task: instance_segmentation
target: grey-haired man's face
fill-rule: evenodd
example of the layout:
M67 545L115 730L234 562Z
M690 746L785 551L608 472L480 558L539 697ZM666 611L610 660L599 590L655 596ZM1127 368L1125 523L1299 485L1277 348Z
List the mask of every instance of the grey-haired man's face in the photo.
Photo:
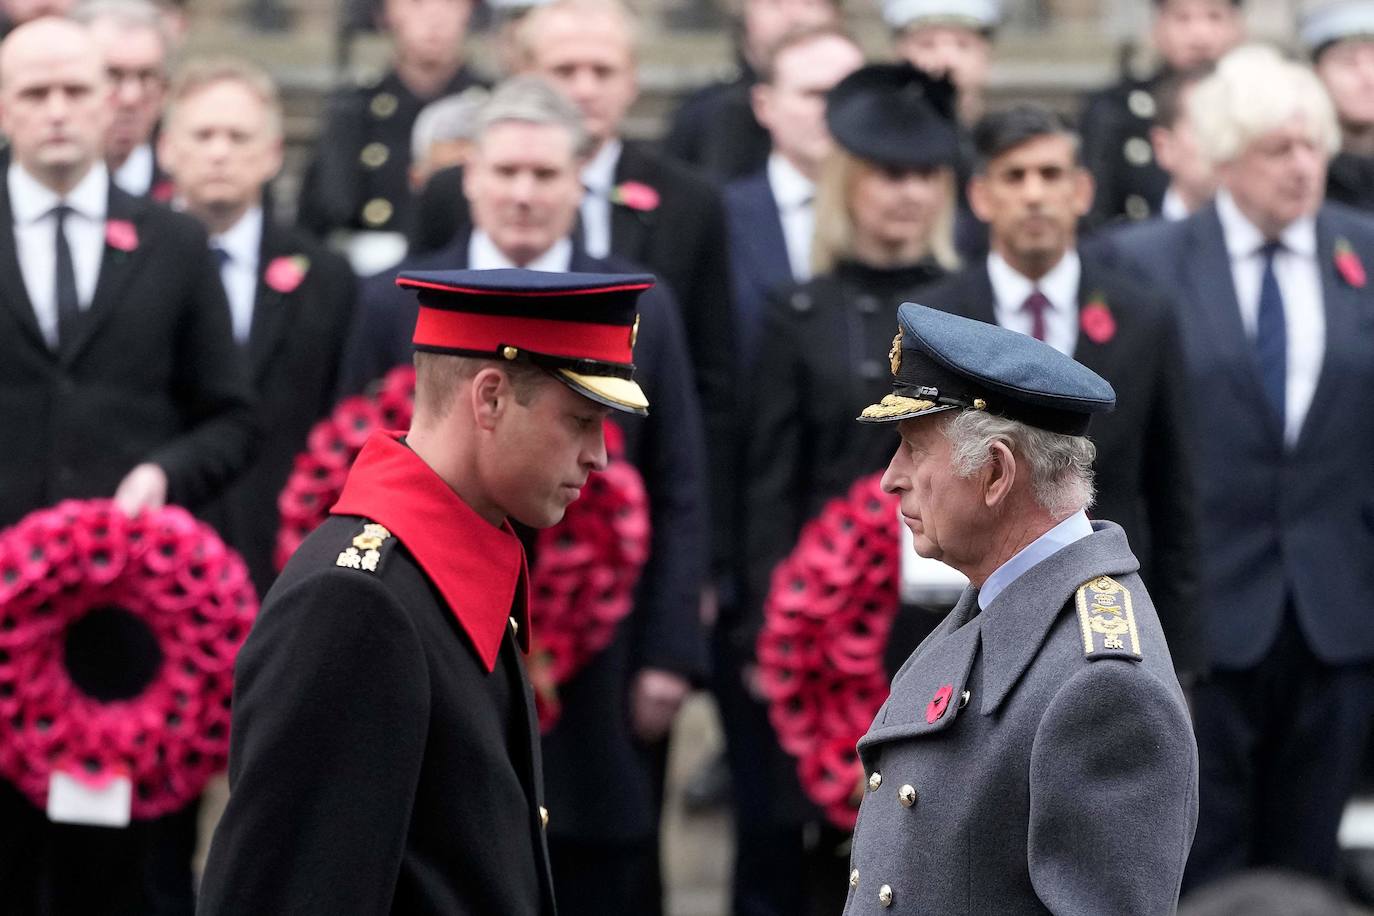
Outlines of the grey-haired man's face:
M565 127L508 120L489 126L475 142L464 176L464 188L476 227L487 233L498 248L514 263L522 265L547 252L558 240L570 235L583 192L579 174L581 164L574 151L574 136Z

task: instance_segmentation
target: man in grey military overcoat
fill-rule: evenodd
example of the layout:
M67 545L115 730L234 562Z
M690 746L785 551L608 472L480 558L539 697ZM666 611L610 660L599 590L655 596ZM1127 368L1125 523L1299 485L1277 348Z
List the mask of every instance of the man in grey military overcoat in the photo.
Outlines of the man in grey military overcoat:
M1190 719L1156 615L1123 531L1110 521L1089 521L1094 447L1085 435L1090 416L1113 408L1116 394L1101 377L1036 339L908 303L899 310L899 335L891 350L895 392L864 411L861 421L895 423L902 439L883 479L883 489L900 496L902 520L913 532L917 551L962 571L971 583L952 612L901 668L869 731L857 744L867 778L853 845L847 914L887 913L972 914L1165 914L1173 912L1196 823L1198 763Z

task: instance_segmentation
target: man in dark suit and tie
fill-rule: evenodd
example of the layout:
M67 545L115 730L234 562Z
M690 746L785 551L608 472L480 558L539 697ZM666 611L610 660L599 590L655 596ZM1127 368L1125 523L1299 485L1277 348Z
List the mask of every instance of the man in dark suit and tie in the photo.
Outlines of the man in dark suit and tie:
M206 226L229 302L235 340L248 356L265 441L256 461L211 510L211 519L246 560L260 594L265 594L275 576L273 551L279 519L276 501L313 424L333 407L340 363L356 300L356 281L346 261L300 231L276 226L267 214L264 189L280 168L282 156L281 111L275 86L266 74L243 61L220 59L191 62L180 72L170 94L166 127L160 139L161 154L175 181L177 200Z
M1340 144L1333 106L1314 73L1258 45L1233 51L1193 90L1198 140L1221 181L1216 200L1186 220L1135 236L1127 253L1151 282L1173 284L1183 333L1184 358L1179 367L1193 401L1206 404L1190 438L1198 457L1202 593L1211 675L1193 693L1201 768L1199 824L1185 883L1192 888L1247 867L1282 866L1329 877L1336 865L1338 825L1361 759L1374 707L1374 627L1367 597L1368 570L1374 567L1374 466L1367 447L1374 439L1374 416L1357 402L1374 384L1374 299L1365 270L1374 260L1374 227L1354 212L1323 202L1327 161Z
M85 26L44 18L17 28L0 47L0 128L10 140L10 162L0 193L0 422L12 433L0 458L0 527L65 498L112 497L129 514L173 502L193 508L212 496L249 462L254 441L249 386L242 359L232 340L224 295L213 269L204 232L196 223L115 188L101 156L111 93L100 54ZM190 863L195 841L195 807L120 829L51 822L8 784L0 784L0 897L7 912L187 913L193 908ZM126 646L104 645L105 662L120 668ZM86 684L87 692L100 697L106 684Z
M648 493L652 540L631 613L619 625L613 642L559 690L561 718L543 740L550 854L561 914L652 913L658 846L658 801L655 780L656 760L682 699L705 669L705 648L697 614L705 567L706 529L701 423L679 317L670 295L656 287L639 298L641 322L635 351L639 381L653 407L646 418L623 417L627 459L639 469ZM624 273L631 267L621 260L592 258L571 236L583 190L577 177L582 157L591 144L578 110L542 79L521 76L498 87L479 117L463 180L474 228L444 250L404 262L402 270L522 268L557 272ZM417 306L414 296L396 288L389 273L364 284L358 321L346 359L344 389L353 390L408 359Z
M989 226L991 250L986 258L915 298L924 304L1033 335L1087 366L1109 381L1118 394L1116 411L1099 419L1092 431L1098 454L1094 465L1098 494L1092 515L1122 524L1141 563L1141 574L1153 596L1177 672L1186 686L1204 669L1204 648L1200 628L1194 476L1186 425L1184 385L1178 373L1181 353L1177 323L1167 302L1132 279L1079 252L1074 228L1091 203L1094 184L1078 155L1078 138L1056 114L1040 106L1025 105L985 117L974 130L975 172L968 189L972 211Z

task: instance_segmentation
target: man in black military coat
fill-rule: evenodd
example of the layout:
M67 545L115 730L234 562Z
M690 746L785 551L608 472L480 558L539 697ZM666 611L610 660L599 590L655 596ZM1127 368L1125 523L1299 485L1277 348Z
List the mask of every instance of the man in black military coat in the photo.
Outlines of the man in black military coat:
M261 596L275 577L273 554L279 519L277 500L312 425L333 407L340 363L356 300L356 281L346 261L300 231L273 224L264 198L266 185L279 170L282 157L281 110L275 86L265 73L244 62L223 59L192 62L183 68L171 90L166 127L160 138L162 157L175 181L177 199L206 226L229 302L235 340L248 356L264 438L257 460L209 512L228 542L244 557Z
M1244 38L1244 23L1240 0L1154 0L1154 16L1151 38L1160 61L1158 71L1142 81L1128 76L1115 85L1093 93L1086 98L1080 121L1083 144L1083 157L1096 182L1096 193L1089 219L1098 225L1123 217L1139 221L1159 212L1169 179L1155 161L1148 134L1158 106L1153 94L1159 80L1170 71L1192 70L1214 62Z
M84 26L47 18L16 29L0 48L0 126L10 141L11 157L0 193L0 418L11 434L0 461L0 528L14 523L27 513L67 498L111 498L131 514L171 502L194 508L209 499L249 462L254 442L249 386L242 358L232 340L225 298L211 263L204 232L196 222L114 187L101 155L111 91L99 51ZM195 843L195 807L122 829L53 823L7 784L0 784L0 897L7 911L73 913L150 912L158 899L166 912L189 913L192 906L190 861ZM127 646L108 646L108 658L119 668ZM97 694L109 684L85 684Z
M1183 359L1178 327L1169 303L1134 280L1077 250L1075 226L1092 199L1092 180L1076 156L1077 138L1055 113L1034 104L987 116L974 131L978 165L968 193L974 212L990 226L991 253L982 261L914 297L923 304L1032 335L1089 367L1108 381L1117 392L1117 410L1093 422L1097 500L1091 514L1118 522L1128 535L1154 602L1179 676L1187 685L1205 668L1199 599L1195 473L1190 457L1185 392L1177 371Z
M381 6L384 22L395 44L392 66L381 78L338 90L328 103L314 156L303 178L298 210L299 225L323 238L340 229L348 235L353 265L361 272L372 272L393 265L404 252L403 235L407 230L412 210L409 176L411 131L416 117L428 101L459 92L481 82L464 63L463 45L473 0L388 0Z
M330 519L306 540L275 584L238 659L230 765L231 799L213 840L202 888L201 914L287 913L552 915L554 908L536 715L522 656L529 649L529 586L523 547L510 522L541 529L559 522L592 473L606 466L603 420L612 410L643 416L649 403L634 378L635 299L654 282L648 275L561 274L509 270L402 272L397 285L418 291L415 413L408 435L376 432L360 452Z
M560 689L561 718L544 739L551 818L550 841L555 884L563 913L651 913L658 830L655 768L668 730L690 684L704 673L705 643L696 614L705 565L705 513L701 423L677 309L668 293L657 288L640 297L640 382L655 406L648 418L620 417L628 459L638 469L646 485L653 539L630 614L619 625L613 642ZM537 77L519 77L499 86L480 117L464 178L474 229L445 250L405 262L406 270L519 267L551 272L620 270L624 261L593 259L570 237L581 197L577 152L589 143L581 115L568 101ZM356 390L396 364L414 317L414 301L398 293L385 275L364 284L358 321L346 358L344 390Z
M1374 3L1367 0L1330 0L1310 7L1300 23L1300 37L1312 60L1314 68L1330 94L1341 126L1342 148L1329 162L1327 195L1329 200L1366 210L1374 210Z

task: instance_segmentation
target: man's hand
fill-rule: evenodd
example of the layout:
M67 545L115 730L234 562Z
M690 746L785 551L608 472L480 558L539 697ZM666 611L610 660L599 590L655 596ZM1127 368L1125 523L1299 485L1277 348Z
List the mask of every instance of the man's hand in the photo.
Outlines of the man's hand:
M129 517L133 517L145 510L155 511L165 506L168 487L166 472L158 465L151 463L144 463L134 467L119 484L113 498L117 507Z
M689 681L677 674L663 669L645 668L636 675L631 694L631 721L636 735L646 743L653 743L663 738L670 728L678 710L690 689Z

